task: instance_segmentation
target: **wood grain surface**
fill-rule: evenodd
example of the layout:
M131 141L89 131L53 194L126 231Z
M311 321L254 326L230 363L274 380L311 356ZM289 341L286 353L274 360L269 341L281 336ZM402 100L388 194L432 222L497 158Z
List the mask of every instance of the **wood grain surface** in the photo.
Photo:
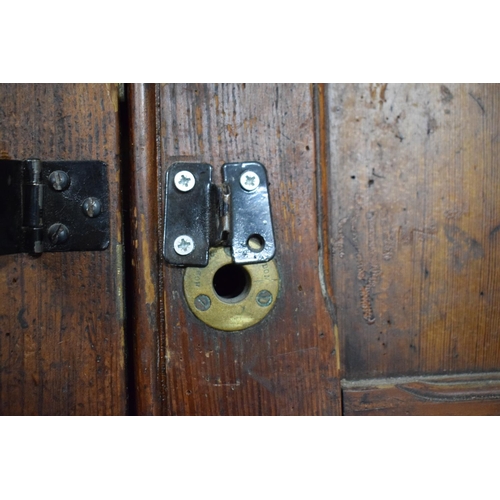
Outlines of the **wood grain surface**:
M160 270L162 265L160 246L162 229L158 208L159 201L156 137L156 93L154 84L131 84L128 89L130 136L130 176L126 180L126 185L129 190L129 194L126 212L128 216L126 225L128 285L127 290L127 317L129 331L131 335L130 352L131 373L133 382L130 386L131 394L132 412L141 415L155 415L161 413L161 379L165 375L158 370L160 357L160 345L164 345L160 336L161 308Z
M128 93L130 144L125 141L131 169L125 177L128 290L129 348L131 413L183 415L336 415L341 413L341 380L345 414L498 414L500 351L500 253L499 86L474 84L250 85L131 85ZM98 159L109 164L112 241L106 252L0 256L0 414L123 414L127 412L124 358L124 312L117 90L115 85L0 85L0 154L3 158ZM282 292L272 313L259 325L238 333L215 331L195 318L183 300L183 270L165 265L161 258L162 191L165 168L177 161L205 161L215 166L215 181L221 183L220 166L229 161L257 160L267 166Z
M220 168L224 162L254 160L266 165L270 182L269 187L277 247L276 261L281 275L281 294L273 311L262 323L238 333L216 331L197 320L187 307L183 295L183 270L164 266L164 289L166 353L164 367L167 377L165 413L176 415L332 415L340 413L340 389L338 375L338 351L335 330L327 301L322 293L319 246L316 153L313 87L308 85L259 85L255 84L201 85L178 85L160 86L161 121L161 172L175 161L191 161L208 162L214 166L216 181L220 183Z
M0 257L0 415L91 415L122 414L126 412L124 357L124 326L121 221L121 202L119 194L118 127L117 119L118 99L115 85L52 85L0 85L0 149L2 158L21 159L34 156L44 160L103 160L109 167L111 218L111 246L103 252L81 252L45 254L37 258L24 254Z
M350 380L396 376L499 371L500 367L500 229L500 85L478 84L362 84L364 85L329 85L325 102L325 126L328 131L329 196L328 201L330 282L335 292L341 348L342 377Z
M342 385L343 389L343 406L345 415L473 415L500 415L500 372L493 373L416 377L408 377L381 379L375 379L350 382L344 381Z

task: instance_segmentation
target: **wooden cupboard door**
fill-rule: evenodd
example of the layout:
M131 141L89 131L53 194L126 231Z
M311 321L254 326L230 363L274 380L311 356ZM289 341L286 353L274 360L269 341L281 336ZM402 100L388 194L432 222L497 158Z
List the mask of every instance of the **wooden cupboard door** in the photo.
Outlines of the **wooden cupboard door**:
M496 85L384 84L280 85L133 85L129 92L132 142L131 225L131 273L136 293L142 297L132 308L134 395L138 413L188 415L322 415L351 414L500 414L500 322L499 229L500 221L499 119L500 87ZM259 325L237 333L216 331L194 318L183 297L183 269L168 267L161 259L163 182L165 170L176 161L208 162L218 169L224 162L256 160L267 166L282 291L274 311Z
M322 160L328 183L328 246L329 281L335 293L341 349L344 409L349 414L499 414L500 324L500 86L479 84L363 84L359 85L330 85L323 88L324 140L326 152Z
M170 84L156 86L133 85L129 93L133 141L131 197L133 274L136 290L147 299L134 310L134 336L135 394L138 412L175 415L336 415L341 413L337 336L328 295L325 290L320 248L316 149L315 90L312 85L208 84ZM220 168L224 163L248 160L260 161L267 169L277 252L275 259L281 277L281 291L274 309L261 323L240 332L225 332L211 328L196 318L188 308L183 291L183 269L168 266L159 260L161 235L147 220L161 220L164 172L169 166L178 161L205 162L214 166L216 183L221 184ZM153 188L151 197L144 195L153 184L158 188L158 198ZM157 142L151 140L151 133L156 133Z
M142 414L202 415L285 414L335 415L344 414L500 414L499 267L499 89L499 85L177 85L135 85L128 87L130 140L124 159L130 156L129 199L127 204L128 278L128 315L133 382L128 393L133 411ZM96 159L108 163L111 206L111 245L105 252L0 256L3 287L0 309L0 413L5 414L122 414L126 412L121 200L116 86L98 85L4 85L0 87L1 153L3 158ZM260 324L240 332L220 332L194 318L183 296L183 270L165 265L161 257L164 173L174 161L211 162L220 184L219 166L228 161L256 160L267 166L281 286L276 308Z
M116 85L52 85L0 85L0 153L3 159L21 159L36 157L45 160L101 160L108 164L111 235L109 249L99 252L46 253L36 258L26 254L0 256L0 415L91 415L126 414L126 396L124 354L124 309L122 255L122 211L119 185L120 173L118 129L118 98Z

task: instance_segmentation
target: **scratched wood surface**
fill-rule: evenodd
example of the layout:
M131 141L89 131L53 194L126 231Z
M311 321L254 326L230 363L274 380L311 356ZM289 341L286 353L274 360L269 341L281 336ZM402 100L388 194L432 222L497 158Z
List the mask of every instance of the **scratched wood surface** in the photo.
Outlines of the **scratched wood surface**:
M158 218L158 177L156 139L156 93L154 84L130 84L128 88L128 98L130 145L130 175L125 182L129 192L127 211L128 217L126 226L128 286L127 318L130 335L129 352L129 360L133 382L129 386L132 413L140 415L154 415L161 414L161 389L163 373L158 370L161 353L160 348L164 343L160 334L161 312L160 270L162 265L159 243L162 226Z
M122 284L121 203L119 192L118 134L117 117L118 99L115 85L0 85L0 150L3 158L22 159L33 156L48 160L103 160L109 165L111 220L111 245L106 251L100 252L45 254L37 258L24 254L0 257L0 415L89 415L124 414L126 410Z
M343 409L345 415L359 416L378 415L490 415L500 415L500 373L494 373L409 377L364 380L364 381L343 382Z
M325 116L328 149L326 157L329 185L329 244L330 282L335 292L341 348L342 377L351 380L377 377L498 371L500 367L500 135L500 85L416 84L367 84L363 85L331 85L326 89Z
M163 170L175 161L201 161L213 164L219 184L221 164L231 161L257 160L267 166L270 182L270 194L277 247L276 261L281 275L281 295L272 313L260 324L239 333L226 333L214 330L197 320L186 306L182 289L183 270L164 266L165 339L166 343L165 363L166 383L164 413L179 415L331 415L340 413L340 389L338 375L338 352L334 326L321 289L318 247L314 110L313 86L307 85L184 85L161 85L160 92L161 126L160 130L161 162Z

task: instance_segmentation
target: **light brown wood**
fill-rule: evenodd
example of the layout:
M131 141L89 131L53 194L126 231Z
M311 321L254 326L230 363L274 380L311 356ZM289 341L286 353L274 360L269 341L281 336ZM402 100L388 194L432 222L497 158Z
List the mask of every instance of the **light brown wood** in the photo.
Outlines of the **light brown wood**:
M0 149L2 158L20 159L35 157L45 160L103 160L109 167L111 238L110 247L102 252L47 253L37 258L25 254L0 256L0 415L89 415L124 414L126 410L124 355L124 311L121 224L120 174L118 138L118 101L116 85L0 85Z
M326 99L328 127L330 278L336 297L343 377L349 380L397 376L498 371L500 367L500 210L500 86L476 84L363 84L328 86Z

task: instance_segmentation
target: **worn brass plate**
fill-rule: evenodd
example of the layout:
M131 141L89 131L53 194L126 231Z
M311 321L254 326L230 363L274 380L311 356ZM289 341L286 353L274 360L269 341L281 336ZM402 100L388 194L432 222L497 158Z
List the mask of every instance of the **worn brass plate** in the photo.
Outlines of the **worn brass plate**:
M225 331L239 331L250 327L261 321L273 308L279 291L279 277L276 265L273 260L263 263L242 266L249 276L249 285L241 296L231 299L222 299L216 292L213 284L214 276L219 269L232 263L231 257L223 247L209 249L209 264L203 268L190 267L186 269L184 277L184 290L187 301L192 312L202 321L213 328Z

